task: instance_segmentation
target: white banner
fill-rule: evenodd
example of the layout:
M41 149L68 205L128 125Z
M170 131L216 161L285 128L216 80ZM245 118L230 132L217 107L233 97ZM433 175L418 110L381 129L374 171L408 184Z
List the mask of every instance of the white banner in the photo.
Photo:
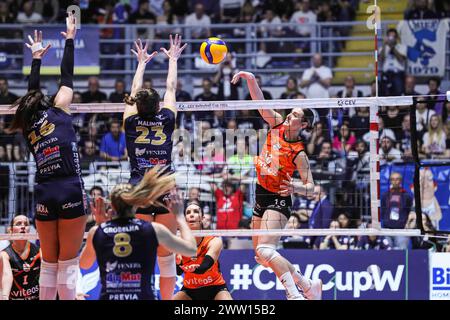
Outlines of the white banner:
M429 257L430 275L430 300L450 300L450 253L430 253Z
M445 73L445 60L446 42L449 30L449 19L440 20L434 19L432 20L406 20L400 21L397 27L402 43L407 46L407 73L416 76L437 76L442 77Z

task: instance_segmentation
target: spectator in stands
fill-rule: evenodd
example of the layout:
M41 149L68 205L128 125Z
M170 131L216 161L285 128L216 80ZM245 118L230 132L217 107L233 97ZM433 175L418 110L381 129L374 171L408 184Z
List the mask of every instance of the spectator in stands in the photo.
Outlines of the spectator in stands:
M244 0L220 0L221 13L220 18L220 22L223 23L238 23L241 15L241 10Z
M125 95L129 94L130 93L124 90L126 90L126 86L124 81L119 79L120 80L116 80L115 85L115 91L111 93L109 97L109 101L113 103L121 103L124 101Z
M314 196L315 206L312 212L308 222L309 228L314 229L324 229L328 227L331 223L334 209L332 204L328 198L327 190L320 185L315 185L313 194Z
M222 145L219 145L215 142L208 142L203 149L202 154L201 164L197 165L197 169L201 171L201 174L208 175L212 177L221 177L222 173L225 166L225 160L224 149Z
M18 96L13 93L9 91L9 84L7 78L3 77L0 77L0 105L10 105L18 99Z
M444 124L449 123L450 123L450 102L446 102L442 114L442 121ZM447 136L449 136L449 134L447 131Z
M381 223L383 228L394 229L404 229L406 225L413 203L412 195L406 191L402 186L402 175L397 172L393 172L390 177L390 186L389 190L381 195ZM397 248L405 248L405 240L399 237L392 237L393 246Z
M83 92L82 95L83 103L99 103L104 102L107 100L107 96L104 92L100 91L99 79L95 76L92 76L88 78L88 91Z
M362 91L355 89L355 80L353 76L349 75L345 78L344 85L345 86L343 90L338 91L337 96L339 98L364 97Z
M411 139L411 129L410 116L411 115L407 114L403 117L402 125L402 129L399 136L398 135L399 149L402 154L402 159L406 161L412 160Z
M273 10L267 8L264 12L264 19L261 20L259 24L264 25L259 28L260 33L263 38L267 38L273 36L280 36L282 33L282 27L278 25L282 22L279 16L276 15ZM266 44L267 48L268 46L267 51L273 51L271 50L278 47L273 44L269 43L268 43Z
M213 79L213 83L218 87L218 100L239 100L238 86L235 85L231 85L231 80L234 75L238 71L236 67L236 60L232 53L228 52L225 59L220 65L216 74Z
M391 129L394 133L396 138L400 136L402 129L402 125L403 115L399 112L399 108L396 106L388 106L386 112L381 114L384 123L384 127L387 128Z
M296 24L295 30L298 35L302 37L310 37L314 30L314 25L317 21L317 16L310 8L310 0L301 0L301 10L295 12L291 17L290 22Z
M442 245L436 237L428 237L426 234L425 236L413 237L411 239L411 248L414 249L428 250L432 252L438 252L442 251ZM428 215L422 213L422 222L425 232L429 232L432 233L436 231L436 229L433 225ZM416 220L417 216L416 212L412 212L409 216L407 226L408 229L413 229L418 228Z
M297 78L293 76L291 76L287 79L286 84L286 88L285 92L282 93L279 99L290 99L294 96L299 93L298 86Z
M203 8L203 12L210 18L213 23L219 23L220 21L221 7L221 2L219 1L203 0L191 0L190 3L189 8L189 12L196 12L198 3L199 4L201 4Z
M13 161L13 151L14 139L14 135L8 134L5 131L6 126L5 121L3 117L0 117L0 152L2 155L0 158L0 162L5 161L3 162L8 162Z
M209 16L205 12L204 4L196 3L194 12L186 17L185 21L185 25L191 27L191 34L192 38L197 39L201 39L210 37L210 31L209 27L211 24L211 20Z
M430 119L428 127L428 131L424 134L423 139L422 152L429 158L434 158L432 159L441 158L448 158L449 155L446 151L446 142L447 138L446 133L443 128L441 117L436 114L434 114Z
M356 248L356 241L355 237L351 236L341 236L329 235L325 237L318 237L316 241L314 246L322 250L334 249L339 250L352 250ZM342 228L337 220L333 220L330 224L330 229L338 229ZM319 239L322 239L322 241L318 242Z
M41 23L43 22L43 18L41 14L35 12L34 7L34 1L30 0L27 0L22 3L22 9L19 13L17 17L17 22L23 24L36 24Z
M212 215L209 213L203 213L203 218L202 222L203 226L203 230L211 230L212 228Z
M405 13L404 19L407 20L414 20L431 19L435 19L438 17L436 13L428 8L428 0L415 0L414 3L413 7L409 10L408 9Z
M311 237L307 237L297 235L293 236L285 237L280 238L283 243L283 248L286 249L290 248L303 249L309 249L310 245ZM304 229L307 225L303 219L299 214L294 212L291 215L286 225L285 229Z
M265 0L264 3L263 9L272 9L276 15L280 17L283 22L288 22L290 19L295 9L294 1L292 0Z
M200 200L200 189L196 187L190 187L188 191L188 198L186 202L185 200L185 207L187 207L189 203L194 202L198 204L201 208L204 214L210 212L210 208L208 204L203 201Z
M351 169L351 181L353 182L353 186L359 184L364 181L365 174L369 168L370 160L370 152L367 151L367 144L362 140L358 140L355 146L355 150L357 154L356 158L354 160L349 154L348 160L348 164Z
M0 1L0 24L10 24L15 22L15 18L13 12L10 10L9 5L7 1L3 0L4 1ZM1 33L1 34L3 38L3 30Z
M323 2L319 4L317 12L317 21L320 22L331 22L336 21L336 17L332 10L329 2Z
M153 82L151 78L144 78L143 85L143 89L152 89L153 87Z
M222 184L222 189L218 188L216 184L212 183L211 188L215 195L216 207L217 229L238 229L239 222L242 218L243 210L244 194L242 190L244 186L242 183L239 188L235 188L231 182L224 180Z
M89 194L92 199L95 199L101 197L105 197L105 193L102 187L98 186L94 186L90 189Z
M113 120L110 125L110 131L102 139L100 150L100 156L104 159L108 161L117 161L126 160L128 156L127 157L126 146L125 135L121 128L121 124L118 120Z
M442 115L444 108L444 106L446 99L443 92L440 91L441 80L437 77L432 77L428 79L428 86L429 90L427 94L428 95L443 95L440 97L427 97L428 100L431 100L431 102L428 102L428 108L433 109L438 115Z
M368 236L361 236L357 244L357 249L362 250L391 250L392 248L390 244L390 242L386 237L382 236L375 236L372 235ZM371 223L367 224L367 228L371 228Z
M212 88L213 84L210 78L203 78L202 83L202 87L203 91L200 95L195 96L194 101L216 101L218 100L218 96L212 92Z
M261 76L257 75L256 77L255 75L256 82L257 80L258 85L261 89L265 100L271 100L273 99L271 93L268 91L262 89L262 80ZM249 92L244 100L252 100Z
M192 101L192 97L191 96L188 92L183 90L183 86L182 81L183 80L179 79L177 81L176 97L176 101L182 102L185 101Z
M354 135L356 139L357 140L358 140L362 139L364 135L368 132L369 132L370 126L370 117L369 108L367 107L363 107L359 108L356 108L356 114L350 118L349 124L349 128Z
M319 123L316 123L310 139L307 145L307 153L314 158L318 156L323 142L327 141L326 140L323 124L321 122L317 122Z
M138 9L130 15L128 22L132 24L156 24L156 18L155 14L150 11L149 4L149 0L139 0ZM150 38L151 34L148 33L146 28L137 28L138 37L144 38Z
M325 171L329 171L333 172L336 167L336 162L337 156L332 149L332 147L331 142L327 141L324 141L321 146L319 154L315 159L316 161L316 168Z
M419 141L422 141L423 136L425 133L429 125L431 118L435 113L435 111L428 108L427 109L427 104L424 97L419 97L418 99L417 97L416 112L416 119L417 137Z
M407 49L405 45L400 42L397 30L392 28L387 31L387 36L384 40L383 46L380 50L380 61L382 68L381 94L385 96L391 96L400 95L404 92L406 59Z
M405 78L405 90L403 95L408 96L416 96L420 95L415 89L416 83L416 79L415 77L411 75L407 75Z
M84 146L81 153L81 168L84 172L90 169L91 162L92 163L96 161L102 161L102 159L98 154L97 147L93 141L87 140L85 141L84 142Z
M386 134L381 137L380 159L380 165L383 165L392 162L392 161L401 159L401 155L400 150L396 149L394 145L396 141L395 136L392 134Z
M312 66L304 71L300 85L300 87L305 89L307 98L329 98L329 93L328 88L330 87L332 78L332 72L330 68L322 64L322 56L319 54L314 54L312 61Z
M60 8L59 1L55 0L39 0L35 1L35 12L37 12L42 15L45 21L45 22L52 23L56 22L56 21L58 17Z
M356 142L356 139L349 129L347 124L344 124L340 127L338 135L334 136L333 143L333 151L338 154L342 157L344 157L353 149Z
M244 179L251 177L252 171L254 167L253 158L250 154L249 150L249 146L244 139L238 139L236 145L236 154L234 154L228 158L227 163L229 167L225 167L223 173L223 178L227 180L233 181L239 183Z

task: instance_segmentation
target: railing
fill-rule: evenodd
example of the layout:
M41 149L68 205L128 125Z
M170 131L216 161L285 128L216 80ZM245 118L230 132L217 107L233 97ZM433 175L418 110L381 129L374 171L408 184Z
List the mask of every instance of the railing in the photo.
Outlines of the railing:
M292 30L298 25L290 23L285 23L277 25L265 25L257 23L245 24L214 24L209 27L211 34L224 38L230 48L235 54L238 68L244 69L254 72L269 74L284 73L300 73L310 66L309 58L316 53L321 53L324 58L324 63L335 71L373 71L373 67L359 68L336 68L335 63L336 57L347 56L365 56L374 58L373 50L365 52L341 52L342 47L346 40L361 41L373 41L375 36L340 36L342 30L347 30L353 26L365 26L366 22L362 21L353 22L325 22L309 25L312 31L310 37L301 37ZM202 40L193 38L192 33L196 26L176 25L165 26L159 25L101 25L97 25L100 31L108 29L116 31L117 38L100 38L100 58L101 74L124 77L129 82L135 71L136 64L135 57L130 52L134 41L138 36L138 29L145 29L148 36L149 43L157 50L168 43L167 34L171 32L178 32L183 35L183 41L190 44L180 60L179 74L188 76L193 75L211 75L217 68L198 68L195 63L195 59L200 57L196 52ZM23 30L26 25L10 24L0 24L0 34L4 34L7 29L9 34L15 34L21 38L0 38L0 52L5 52L7 57L12 59L11 66L7 68L0 68L2 74L13 76L22 75L23 47ZM266 45L268 54L272 61L264 67L257 67L256 62L260 45ZM166 66L164 61L152 61L147 72L155 76L162 76L166 74ZM450 43L446 49L446 79L450 79ZM383 21L381 24L382 30L379 34L381 42L387 26L398 23L394 21ZM272 29L281 28L281 35L268 31L263 32L261 28ZM450 34L446 36L450 39ZM62 29L66 26L61 25Z

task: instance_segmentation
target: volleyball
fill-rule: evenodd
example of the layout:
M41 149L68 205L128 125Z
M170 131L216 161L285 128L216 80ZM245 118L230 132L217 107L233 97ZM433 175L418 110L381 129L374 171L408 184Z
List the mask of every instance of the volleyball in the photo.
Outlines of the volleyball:
M208 64L218 64L222 62L226 56L228 50L226 44L222 39L215 37L210 37L201 44L200 51L201 58Z

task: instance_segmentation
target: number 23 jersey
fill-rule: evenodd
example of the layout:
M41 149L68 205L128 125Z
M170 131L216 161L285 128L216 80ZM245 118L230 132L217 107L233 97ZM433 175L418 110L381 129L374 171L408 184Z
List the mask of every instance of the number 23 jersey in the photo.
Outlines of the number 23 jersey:
M125 128L127 149L130 160L131 170L131 176L130 183L134 185L138 183L142 178L147 170L156 165L166 166L170 167L171 163L172 151L173 144L172 139L172 135L175 128L175 115L173 111L168 108L162 108L153 119L142 119L138 114L127 117L124 124Z

